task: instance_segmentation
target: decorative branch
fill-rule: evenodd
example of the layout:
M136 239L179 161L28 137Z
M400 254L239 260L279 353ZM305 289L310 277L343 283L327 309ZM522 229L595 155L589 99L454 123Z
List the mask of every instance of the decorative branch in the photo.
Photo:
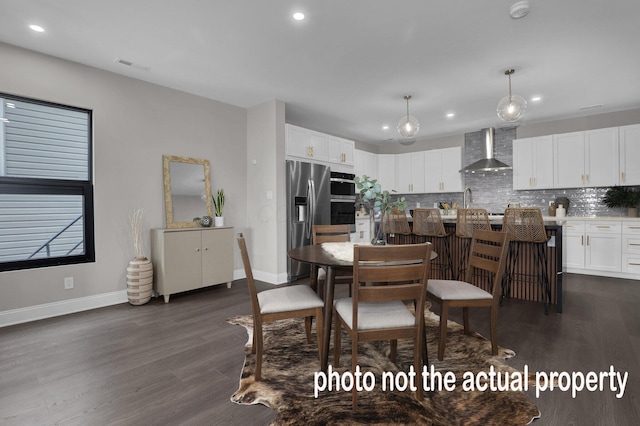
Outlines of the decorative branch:
M136 209L129 214L129 219L133 240L136 258L145 258L144 251L142 236L144 219L144 209Z

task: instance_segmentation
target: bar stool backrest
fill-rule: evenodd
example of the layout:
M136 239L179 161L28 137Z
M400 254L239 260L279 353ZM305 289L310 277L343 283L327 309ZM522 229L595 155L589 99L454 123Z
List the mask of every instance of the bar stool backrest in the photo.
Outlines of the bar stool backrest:
M439 209L435 208L419 208L414 210L413 217L413 234L418 235L436 237L442 237L447 236L442 220Z
M507 233L512 241L533 242L538 243L547 242L548 240L541 211L537 208L506 208L503 220L503 232Z
M486 209L474 208L468 208L466 209L458 209L456 223L456 236L463 238L473 238L474 232L477 230L492 230Z
M393 208L391 212L384 215L383 224L383 231L387 234L411 234L411 230L409 224L406 213L402 211Z

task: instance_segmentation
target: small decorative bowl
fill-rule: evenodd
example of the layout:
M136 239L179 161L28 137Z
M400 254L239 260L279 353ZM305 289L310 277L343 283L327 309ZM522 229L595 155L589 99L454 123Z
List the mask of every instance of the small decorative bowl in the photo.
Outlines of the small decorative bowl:
M200 221L202 227L209 227L211 226L213 222L213 218L210 216L203 216Z

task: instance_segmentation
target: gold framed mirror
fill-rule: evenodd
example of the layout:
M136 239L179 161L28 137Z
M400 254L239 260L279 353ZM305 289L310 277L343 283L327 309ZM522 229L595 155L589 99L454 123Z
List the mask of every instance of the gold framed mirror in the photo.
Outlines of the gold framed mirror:
M176 156L163 155L163 169L165 200L166 228L184 228L199 227L200 223L195 219L206 215L213 217L209 161L207 160Z

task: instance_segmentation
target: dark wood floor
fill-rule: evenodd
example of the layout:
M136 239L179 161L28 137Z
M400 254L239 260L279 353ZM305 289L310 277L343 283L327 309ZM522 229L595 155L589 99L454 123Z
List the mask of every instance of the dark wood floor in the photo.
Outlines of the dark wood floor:
M269 408L241 406L229 402L229 397L236 390L243 361L243 347L247 338L244 328L227 324L225 318L250 312L245 282L240 280L230 290L224 286L173 296L167 305L160 298L138 308L127 304L0 329L0 425L183 425L264 425L275 417ZM528 392L543 413L535 425L638 425L640 415L640 282L575 275L565 275L565 313L544 315L542 306L532 302L510 300L501 308L499 322L500 345L516 350L517 356L508 363L517 368L528 365L531 371L608 371L610 366L630 373L624 398L618 399L610 392L582 392L574 399L568 394L557 391L544 393L537 400L533 391ZM472 328L488 336L488 316L481 312L471 312ZM452 319L461 321L457 312Z

